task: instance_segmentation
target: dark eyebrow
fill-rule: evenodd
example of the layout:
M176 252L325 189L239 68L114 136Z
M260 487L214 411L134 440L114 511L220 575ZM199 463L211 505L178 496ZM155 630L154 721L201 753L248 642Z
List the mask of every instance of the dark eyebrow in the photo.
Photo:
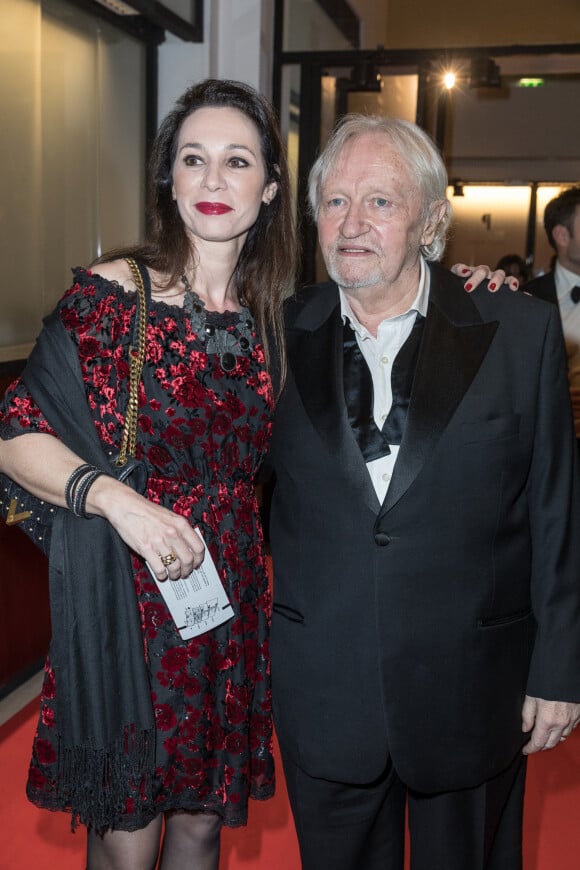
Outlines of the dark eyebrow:
M252 149L245 145L236 143L232 143L226 146L226 150L242 150L246 151L250 154L255 158L256 156ZM204 150L203 144L198 142L186 142L179 148L179 152L187 148L191 148L195 149Z

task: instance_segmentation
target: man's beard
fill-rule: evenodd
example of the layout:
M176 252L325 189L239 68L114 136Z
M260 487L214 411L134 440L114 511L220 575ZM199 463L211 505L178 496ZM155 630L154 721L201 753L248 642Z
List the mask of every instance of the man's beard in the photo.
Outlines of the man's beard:
M336 255L333 251L325 261L326 268L329 276L341 289L348 290L354 290L368 287L375 286L383 281L384 277L378 267L373 271L359 278L343 275L340 264L335 263ZM353 262L351 268L356 271L356 266Z

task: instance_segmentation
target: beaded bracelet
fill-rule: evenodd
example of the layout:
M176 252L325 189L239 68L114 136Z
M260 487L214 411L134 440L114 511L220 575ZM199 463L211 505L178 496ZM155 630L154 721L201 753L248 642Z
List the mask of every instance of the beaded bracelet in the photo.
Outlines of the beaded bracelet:
M73 502L73 512L77 517L84 518L89 518L94 515L86 514L86 503L89 490L96 479L104 474L100 469L94 468L87 472L80 480L75 491Z
M87 464L83 464L73 471L65 487L65 499L67 506L76 517L83 518L89 518L93 515L86 514L86 503L89 490L92 485L98 477L102 476L105 473L95 466Z
M80 478L88 471L95 467L86 463L77 467L70 475L65 485L64 494L66 504L69 510L73 511L72 501L75 489Z

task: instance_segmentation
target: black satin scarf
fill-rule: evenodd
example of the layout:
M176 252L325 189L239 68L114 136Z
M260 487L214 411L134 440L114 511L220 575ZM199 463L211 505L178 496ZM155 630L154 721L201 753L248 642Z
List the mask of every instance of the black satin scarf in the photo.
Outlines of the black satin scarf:
M425 319L422 315L417 314L411 333L397 354L391 373L392 405L382 430L377 427L373 415L373 387L371 373L359 347L355 333L348 322L344 323L343 338L344 364L344 392L348 418L361 452L366 463L390 454L390 445L401 445L410 399L412 386Z

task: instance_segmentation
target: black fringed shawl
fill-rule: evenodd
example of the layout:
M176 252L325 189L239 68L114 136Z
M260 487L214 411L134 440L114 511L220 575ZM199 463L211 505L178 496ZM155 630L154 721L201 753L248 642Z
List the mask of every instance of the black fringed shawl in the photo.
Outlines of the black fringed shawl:
M59 740L58 756L59 762L56 802L63 810L71 810L73 827L79 822L100 832L114 825L115 815L124 810L126 782L141 783L141 801L151 803L151 775L154 765L154 718L129 549L105 518L78 519L68 510L57 510L52 533L49 568L52 633L50 656L55 675L57 704L55 727ZM84 460L111 474L115 473L99 439L88 408L76 349L56 312L48 317L23 374L23 380L51 427Z

